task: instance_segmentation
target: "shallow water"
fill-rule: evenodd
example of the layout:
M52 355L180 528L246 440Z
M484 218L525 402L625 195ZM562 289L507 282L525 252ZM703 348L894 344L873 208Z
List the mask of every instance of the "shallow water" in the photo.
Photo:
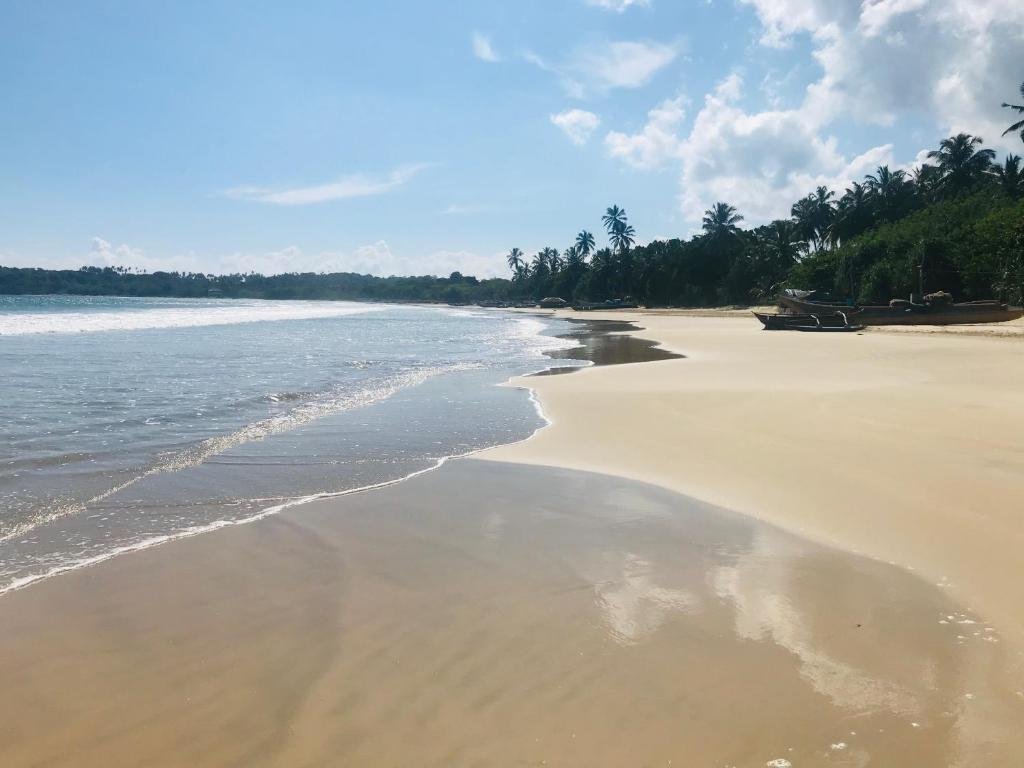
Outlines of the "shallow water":
M471 310L332 302L50 297L0 297L0 438L0 591L120 551L248 518L310 494L333 493L394 480L435 465L442 458L526 437L543 421L525 392L494 386L513 376L546 367L545 352L576 343L553 337L569 327L564 321Z

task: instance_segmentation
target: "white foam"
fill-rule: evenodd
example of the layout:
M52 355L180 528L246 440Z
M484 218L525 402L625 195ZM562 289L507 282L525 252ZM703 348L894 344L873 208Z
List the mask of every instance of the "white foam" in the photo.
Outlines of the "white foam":
M0 335L56 334L194 327L232 324L341 317L380 311L387 307L350 302L307 301L259 301L253 300L203 305L198 302L193 306L149 306L137 309L127 309L63 312L14 312L0 314Z

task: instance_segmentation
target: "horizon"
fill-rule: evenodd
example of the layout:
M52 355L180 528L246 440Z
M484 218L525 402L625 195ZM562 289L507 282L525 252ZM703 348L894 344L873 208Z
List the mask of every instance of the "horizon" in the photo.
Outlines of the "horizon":
M581 227L598 233L605 206L623 205L638 231L638 242L687 237L699 229L702 212L720 199L737 207L750 228L789 214L789 205L821 184L838 190L882 164L911 168L944 137L961 131L980 136L1002 156L1019 144L1015 136L999 136L1008 119L1000 104L1015 95L1020 75L1014 58L1024 40L1024 6L1006 0L836 3L819 0L740 0L673 7L665 0L568 0L555 6L535 0L510 10L497 3L427 7L394 1L343 11L318 2L300 11L226 3L140 10L126 3L17 5L1 12L9 36L0 77L9 104L0 128L0 265L54 269L114 266L211 274L292 272L505 277L507 250L567 246Z

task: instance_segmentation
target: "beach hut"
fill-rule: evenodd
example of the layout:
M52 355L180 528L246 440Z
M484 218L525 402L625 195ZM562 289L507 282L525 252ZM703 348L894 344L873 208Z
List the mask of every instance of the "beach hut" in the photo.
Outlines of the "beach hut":
M563 299L556 297L546 297L540 301L540 307L554 309L569 307L568 302Z

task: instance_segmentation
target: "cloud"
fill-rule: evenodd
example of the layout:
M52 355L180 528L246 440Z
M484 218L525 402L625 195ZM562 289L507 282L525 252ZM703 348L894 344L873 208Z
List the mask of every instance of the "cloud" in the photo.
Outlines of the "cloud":
M550 116L550 121L564 132L573 144L581 146L587 142L600 123L600 118L594 113L580 109L571 109L564 112Z
M585 0L586 4L606 10L622 13L632 6L650 6L650 0Z
M10 254L0 254L0 262L7 266L40 267L55 269L76 269L82 266L124 266L146 271L177 271L219 274L257 272L268 275L290 272L354 272L379 276L432 274L446 276L455 270L480 277L507 276L503 253L485 253L456 249L437 249L426 252L397 252L383 239L347 250L330 250L308 251L296 245L290 245L276 250L211 253L188 252L157 256L127 244L115 245L100 237L93 237L88 252L68 256L46 257Z
M605 143L610 155L621 159L634 167L646 169L661 167L668 159L677 158L680 144L677 131L685 115L683 96L666 101L649 112L647 125L638 133L631 135L618 132L609 132L605 138Z
M577 49L561 62L553 63L533 51L523 52L523 59L542 70L556 74L567 94L574 98L585 98L593 93L602 93L612 89L636 89L649 83L655 74L673 62L678 55L681 46L677 43L669 44L652 41L618 41L596 44Z
M488 62L496 62L500 61L500 57L493 47L490 38L479 32L474 32L472 36L472 47L474 55L479 59Z
M604 139L609 154L636 168L678 167L680 182L679 207L688 225L697 226L703 210L719 199L737 206L751 225L788 215L790 204L820 184L840 190L881 163L902 167L912 165L911 156L896 158L892 144L856 146L858 125L896 126L892 132L906 133L905 124L931 123L936 145L939 138L960 131L981 135L989 147L1020 150L1013 137L999 137L1008 120L999 103L1015 93L1020 81L1020 52L1024 47L1024 3L1014 0L815 0L740 0L756 13L761 44L777 48L806 43L820 71L796 101L785 105L778 92L768 95L769 109L743 108L744 81L736 72L720 81L686 125L682 102L672 99L651 110L644 126L632 132L610 131ZM843 151L836 133L844 135Z
M400 167L383 176L356 174L344 176L335 181L313 186L277 189L251 186L242 186L226 190L221 194L232 199L288 206L313 204L353 198L381 195L403 186L430 165L422 163Z
M145 262L144 251L125 244L116 246L99 236L91 238L91 245L89 255L89 264L96 266L113 266L131 263L139 265Z

